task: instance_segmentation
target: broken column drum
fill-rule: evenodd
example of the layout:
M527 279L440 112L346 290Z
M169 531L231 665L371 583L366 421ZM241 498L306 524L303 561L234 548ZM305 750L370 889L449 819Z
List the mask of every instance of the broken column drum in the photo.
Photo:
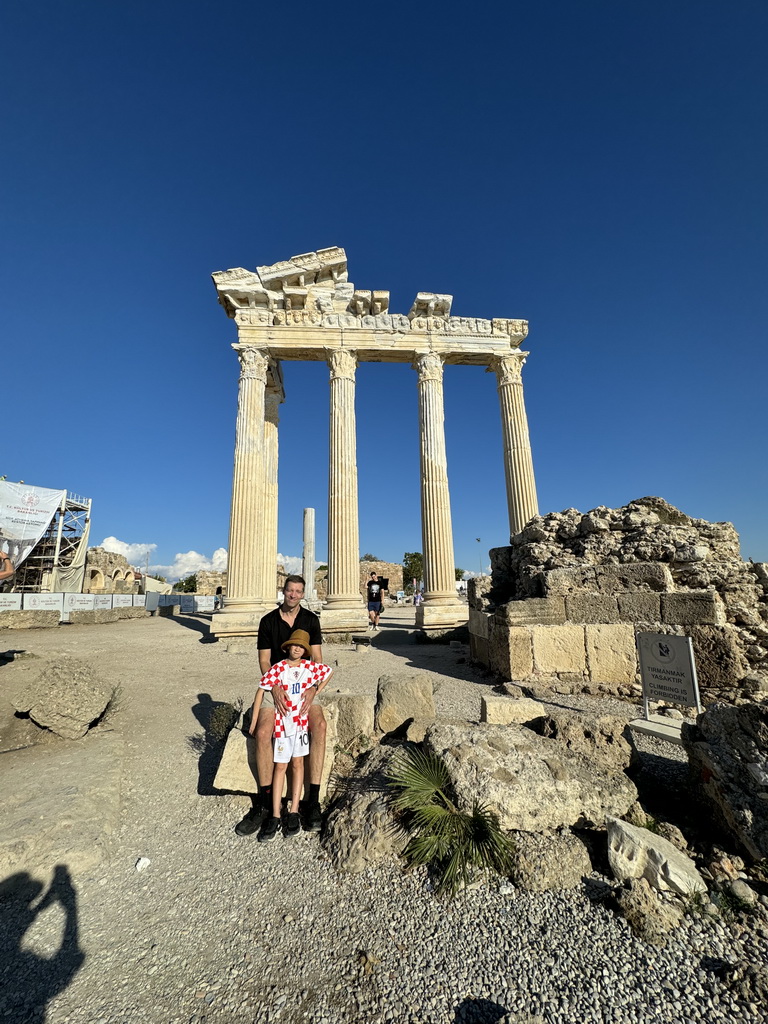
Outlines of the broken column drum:
M419 292L407 316L389 313L389 292L356 289L348 280L346 254L342 248L329 248L252 270L237 268L212 274L220 302L238 327L237 350L241 366L230 533L228 599L224 613L216 616L210 630L217 635L254 635L262 615L274 605L274 573L277 549L277 407L283 399L281 360L326 360L330 368L330 422L328 543L329 591L322 615L324 633L344 634L365 627L367 618L358 584L359 538L354 398L356 366L361 362L405 362L417 370L422 472L422 531L426 601L418 610L420 626L438 631L466 622L466 607L456 599L442 388L443 367L448 364L482 365L498 373L510 529L514 534L538 511L520 374L526 353L517 352L528 331L527 321L514 319L485 319L451 316L452 295Z

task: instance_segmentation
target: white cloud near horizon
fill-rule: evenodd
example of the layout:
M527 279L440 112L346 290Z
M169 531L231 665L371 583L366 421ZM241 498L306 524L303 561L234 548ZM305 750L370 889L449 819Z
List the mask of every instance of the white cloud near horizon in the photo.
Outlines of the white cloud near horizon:
M159 574L174 582L200 570L225 571L227 567L227 549L218 547L210 557L193 550L176 554L173 563L169 565L150 564L149 569L150 573ZM123 555L129 563L141 569L145 566L147 557L157 549L157 543L128 543L111 536L104 539L101 545L105 550Z
M144 564L148 555L157 549L157 545L153 543L128 543L120 540L115 537L111 536L105 538L100 545L107 551L120 554L124 556L130 564L135 565Z

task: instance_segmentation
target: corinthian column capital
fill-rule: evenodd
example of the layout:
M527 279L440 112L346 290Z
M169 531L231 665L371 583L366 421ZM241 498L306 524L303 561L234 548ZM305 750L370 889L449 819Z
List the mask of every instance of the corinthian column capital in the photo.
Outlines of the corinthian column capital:
M234 345L241 365L240 379L257 379L266 385L269 362L269 357L266 350L244 345Z
M326 350L326 357L328 365L331 371L331 380L342 379L355 380L355 375L357 364L357 354L355 350L340 348Z
M441 356L433 352L428 352L417 355L412 367L417 371L419 383L429 380L433 380L442 381L443 373L443 360Z
M518 351L494 358L491 362L489 369L495 372L497 377L498 386L520 383L522 368L529 353Z

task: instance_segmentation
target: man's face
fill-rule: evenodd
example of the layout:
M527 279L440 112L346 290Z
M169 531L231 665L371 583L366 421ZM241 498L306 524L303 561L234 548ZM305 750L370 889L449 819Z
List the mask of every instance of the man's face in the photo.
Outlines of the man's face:
M289 582L284 589L284 604L289 608L294 608L299 605L304 595L304 588L300 583L294 582Z

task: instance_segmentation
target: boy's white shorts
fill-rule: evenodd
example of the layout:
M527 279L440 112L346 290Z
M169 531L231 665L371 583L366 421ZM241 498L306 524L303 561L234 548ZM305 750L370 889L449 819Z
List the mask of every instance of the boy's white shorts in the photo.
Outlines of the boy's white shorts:
M273 763L289 763L293 757L302 757L307 755L309 746L309 736L307 730L298 730L292 735L279 737L273 739Z

